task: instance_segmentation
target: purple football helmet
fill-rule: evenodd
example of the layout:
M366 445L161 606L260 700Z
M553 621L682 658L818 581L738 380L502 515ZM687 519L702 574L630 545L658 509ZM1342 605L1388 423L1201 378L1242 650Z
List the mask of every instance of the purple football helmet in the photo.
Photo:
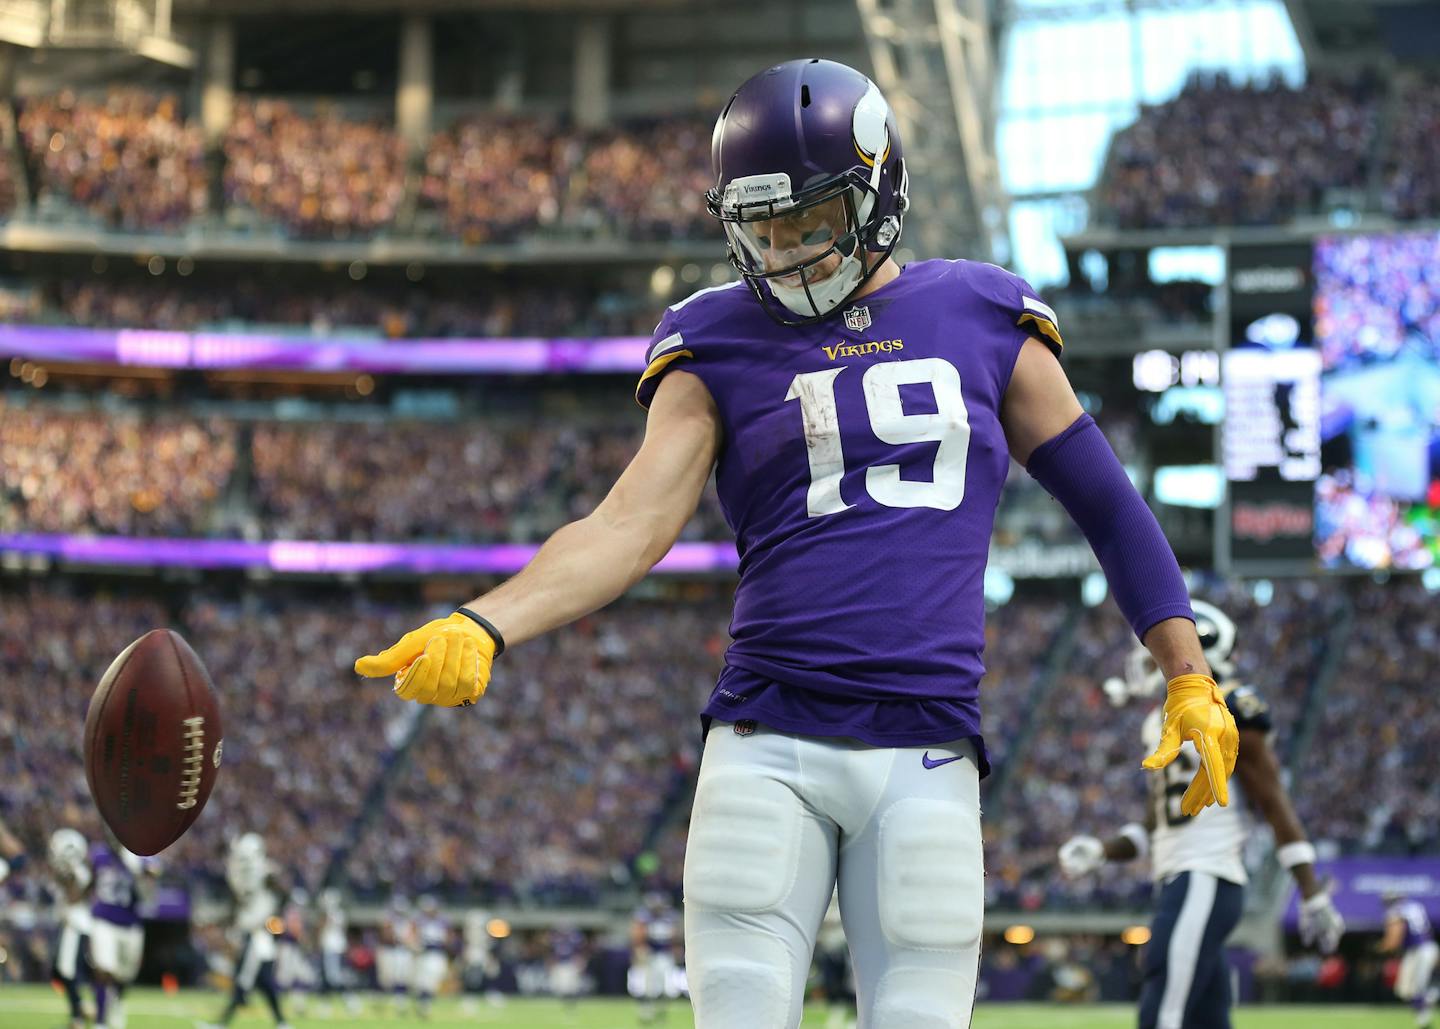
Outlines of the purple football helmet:
M817 321L834 313L867 282L896 246L908 204L908 179L893 111L871 79L844 65L824 59L788 61L759 73L740 86L719 117L712 137L712 162L716 183L706 194L707 208L725 227L730 258L766 311L781 324L798 325Z

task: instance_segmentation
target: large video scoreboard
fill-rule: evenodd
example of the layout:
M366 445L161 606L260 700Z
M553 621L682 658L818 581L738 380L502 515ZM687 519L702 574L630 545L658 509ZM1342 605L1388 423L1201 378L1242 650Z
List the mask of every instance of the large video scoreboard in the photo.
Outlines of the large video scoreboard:
M1301 567L1416 570L1440 565L1440 232L1320 237L1311 243L1231 247L1228 271L1228 347L1221 360L1226 412L1222 433L1223 464L1230 487L1223 564L1239 572Z

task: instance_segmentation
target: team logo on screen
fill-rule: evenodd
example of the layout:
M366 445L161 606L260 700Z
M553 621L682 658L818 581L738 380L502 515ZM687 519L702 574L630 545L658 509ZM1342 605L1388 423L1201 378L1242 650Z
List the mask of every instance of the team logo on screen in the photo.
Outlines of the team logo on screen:
M872 323L871 315L867 306L856 306L847 310L844 314L844 320L848 329L858 332L870 327Z

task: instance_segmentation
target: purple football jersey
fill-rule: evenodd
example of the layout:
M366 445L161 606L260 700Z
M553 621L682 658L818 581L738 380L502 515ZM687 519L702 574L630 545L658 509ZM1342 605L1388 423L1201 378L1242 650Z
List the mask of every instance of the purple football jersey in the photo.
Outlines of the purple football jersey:
M1404 925L1404 938L1401 950L1408 951L1433 941L1435 937L1429 916L1424 906L1413 900L1405 899L1392 904L1387 911L1387 917L1401 919Z
M675 367L697 374L716 401L725 434L716 474L720 503L738 542L740 577L724 670L703 714L728 721L750 718L789 733L853 737L876 746L932 745L967 736L978 745L982 775L989 768L980 734L979 690L984 639L983 579L996 505L1010 465L999 409L1022 343L1030 335L1061 345L1053 314L1024 281L990 264L938 260L908 265L898 278L821 323L789 328L774 324L742 283L703 291L665 311L636 396L647 407L662 377Z
M139 899L136 877L120 856L104 843L92 844L90 860L94 872L91 913L93 917L120 926L132 926L140 924L138 909Z

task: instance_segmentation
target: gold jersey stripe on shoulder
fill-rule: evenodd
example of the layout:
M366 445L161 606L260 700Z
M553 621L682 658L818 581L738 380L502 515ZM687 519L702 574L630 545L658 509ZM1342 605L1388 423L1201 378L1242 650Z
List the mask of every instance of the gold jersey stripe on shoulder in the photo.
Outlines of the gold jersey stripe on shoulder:
M683 349L665 353L657 357L649 364L636 386L636 400L644 406L639 396L641 389L647 381L661 373L669 364L682 357L694 358L693 352Z
M1058 329L1053 321L1041 315L1030 312L1021 313L1017 321L1016 325L1022 327L1032 323L1037 330L1054 343L1057 348L1063 348L1064 342Z

